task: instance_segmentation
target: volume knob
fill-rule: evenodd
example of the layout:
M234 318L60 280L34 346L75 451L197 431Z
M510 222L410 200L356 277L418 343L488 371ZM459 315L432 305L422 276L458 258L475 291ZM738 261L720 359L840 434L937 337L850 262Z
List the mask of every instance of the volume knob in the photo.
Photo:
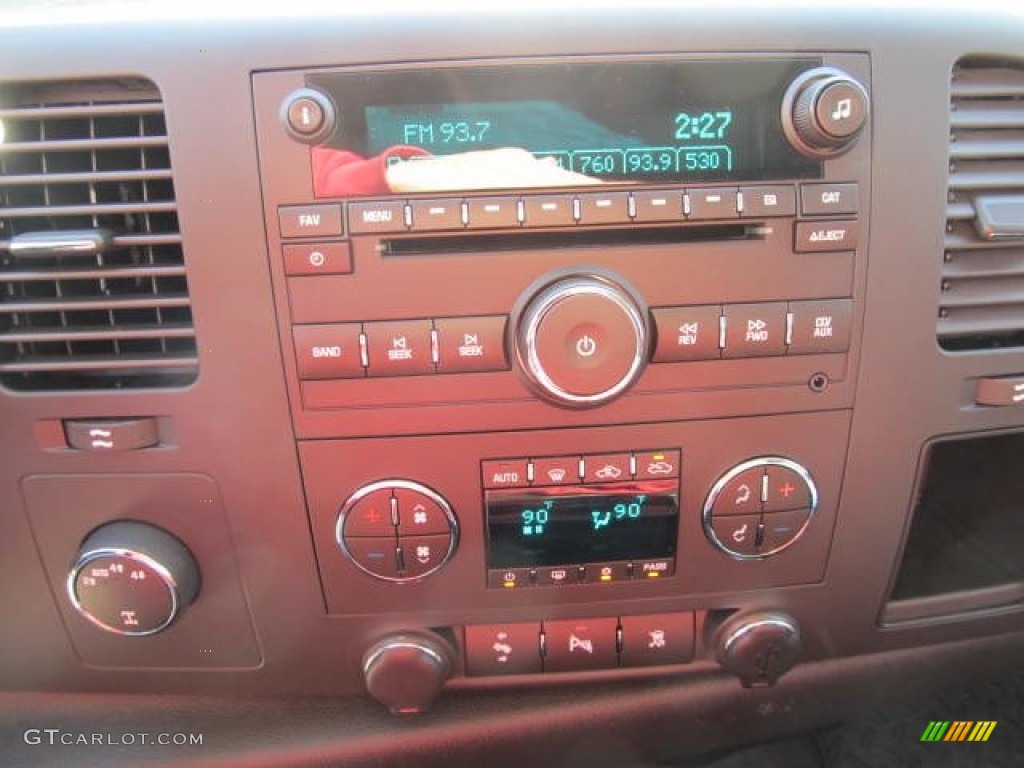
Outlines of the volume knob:
M800 152L810 157L823 158L841 154L851 147L867 122L869 110L869 97L863 86L849 75L837 69L823 67L811 70L798 77L789 87L783 101L783 126L790 143Z

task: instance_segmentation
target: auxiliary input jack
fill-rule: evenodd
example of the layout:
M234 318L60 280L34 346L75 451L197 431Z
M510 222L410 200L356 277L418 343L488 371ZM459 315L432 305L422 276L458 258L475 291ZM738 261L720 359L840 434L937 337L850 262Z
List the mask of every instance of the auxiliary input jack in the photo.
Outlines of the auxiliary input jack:
M829 377L823 373L817 373L812 375L808 381L808 386L810 390L816 393L823 393L828 389L830 382Z

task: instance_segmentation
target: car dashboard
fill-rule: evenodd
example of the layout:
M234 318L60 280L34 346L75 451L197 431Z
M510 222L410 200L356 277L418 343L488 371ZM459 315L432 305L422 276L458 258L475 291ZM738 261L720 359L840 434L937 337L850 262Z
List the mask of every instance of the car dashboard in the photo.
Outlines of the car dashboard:
M112 765L649 764L820 726L947 681L1001 673L1024 661L1024 570L1019 459L1024 449L1024 17L1011 5L676 3L477 6L383 3L376 9L147 7L103 3L7 10L0 18L0 574L0 703L12 724L12 764ZM166 730L204 732L204 745L82 744L80 735Z

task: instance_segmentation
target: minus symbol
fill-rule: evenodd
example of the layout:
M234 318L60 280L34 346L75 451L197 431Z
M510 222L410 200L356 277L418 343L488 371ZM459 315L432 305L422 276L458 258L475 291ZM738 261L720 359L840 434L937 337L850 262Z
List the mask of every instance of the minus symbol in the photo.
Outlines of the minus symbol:
M488 213L496 213L500 212L501 208L500 204L488 204L484 206L484 211Z
M445 207L436 206L438 207L430 207L427 212L431 215L443 215L447 212Z
M553 211L558 209L558 203L543 203L541 206L542 210L549 211Z
M651 206L666 206L668 203L667 199L663 198L658 198L650 200Z
M613 201L609 199L600 199L595 202L596 207L603 208L607 208L612 206Z

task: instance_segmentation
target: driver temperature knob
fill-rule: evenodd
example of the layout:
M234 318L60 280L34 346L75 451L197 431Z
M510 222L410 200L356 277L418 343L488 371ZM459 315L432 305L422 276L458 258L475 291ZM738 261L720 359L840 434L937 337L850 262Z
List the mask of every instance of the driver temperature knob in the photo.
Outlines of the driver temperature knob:
M386 637L373 644L365 653L363 659L364 682L369 693L396 714L411 714L425 711L437 696L452 672L451 652L446 642L434 633L423 631L402 633Z
M530 385L540 396L559 405L582 408L604 404L625 392L640 376L647 361L650 333L645 312L629 290L612 278L594 274L572 274L549 283L532 296L518 316L514 344L517 360Z

